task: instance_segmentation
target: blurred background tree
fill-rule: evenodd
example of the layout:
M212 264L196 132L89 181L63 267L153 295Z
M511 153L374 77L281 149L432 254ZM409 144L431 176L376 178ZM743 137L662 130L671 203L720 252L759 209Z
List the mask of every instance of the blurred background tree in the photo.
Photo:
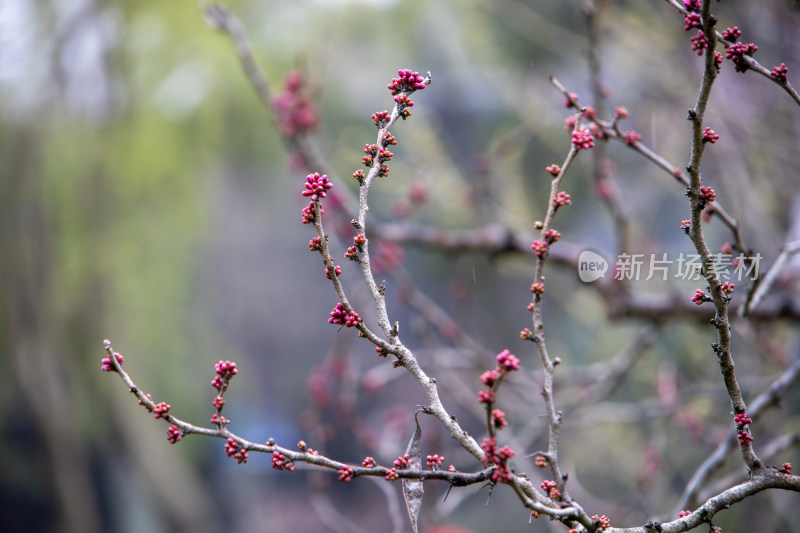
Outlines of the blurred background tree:
M408 376L396 374L366 346L325 323L336 298L306 244L311 235L298 219L300 182L313 169L349 177L373 133L369 115L390 105L384 85L400 66L433 73L434 84L418 99L413 118L395 128L399 142L391 174L374 189L372 217L462 229L493 222L524 231L544 212L549 184L544 166L562 159L567 146L562 99L547 81L552 73L587 103L595 101L587 65L587 19L597 33L606 115L616 104L628 107L630 128L679 167L689 158L686 110L694 104L702 62L691 50L679 16L666 2L593 2L365 0L232 1L276 94L290 71L302 72L320 114L312 138L332 168L307 169L283 143L280 131L242 73L230 40L208 27L193 3L3 0L0 7L0 279L0 364L7 383L0 394L3 435L0 457L0 511L9 530L30 531L370 531L398 521L398 487L366 480L342 486L329 474L273 472L265 456L239 467L222 454L222 442L190 437L173 449L163 433L99 368L102 338L112 338L141 386L195 424L210 417L212 365L219 359L237 360L242 371L228 397L227 413L238 431L257 441L272 437L287 445L300 439L343 460L398 456L412 431L413 408L423 399ZM563 452L581 496L617 521L635 523L673 504L692 472L728 427L728 403L709 349L709 327L673 319L610 399L616 407L567 419ZM477 374L505 346L520 355L531 373L539 367L517 332L529 322L525 310L533 262L512 254L440 253L407 246L397 252L415 285L457 320L450 333L433 330L406 301L405 275L388 273L392 308L410 344L418 346L450 381L459 419L477 436L481 433ZM704 160L704 173L767 261L775 257L781 243L800 237L799 112L790 98L761 77L737 74L726 62L708 112L722 140ZM690 251L678 223L688 212L683 192L672 179L618 143L607 145L608 165L631 221L629 249L645 253ZM575 283L575 272L550 270L548 334L555 351L572 366L607 360L634 340L646 319L611 320L597 292ZM546 530L545 522L532 525L510 490L476 493L469 488L441 503L446 487L432 486L423 511L423 529L449 522L476 530ZM722 2L720 27L738 24L759 47L758 59L800 71L797 3L775 0L757 3ZM747 324L736 340L740 378L751 398L798 353L795 319ZM615 255L620 242L611 217L596 199L592 159L584 156L566 182L577 208L562 215L559 230L570 241ZM718 525L756 523L777 531L800 518L794 494L762 494L722 515ZM796 392L758 428L764 438L800 429ZM534 446L541 408L537 389L520 381L517 393L530 419L516 415ZM481 359L442 356L467 331L487 349ZM697 286L640 284L637 292L666 292L686 300ZM793 306L796 270L783 278L777 305ZM433 454L448 438L428 421L426 449ZM708 238L718 246L730 239L725 228L712 222ZM665 405L659 382L677 387L677 405ZM592 388L586 383L560 401L577 404ZM426 191L427 201L416 207L410 199L414 187ZM474 468L464 454L446 459L465 469ZM796 445L779 460L799 460ZM336 184L355 190L354 179Z

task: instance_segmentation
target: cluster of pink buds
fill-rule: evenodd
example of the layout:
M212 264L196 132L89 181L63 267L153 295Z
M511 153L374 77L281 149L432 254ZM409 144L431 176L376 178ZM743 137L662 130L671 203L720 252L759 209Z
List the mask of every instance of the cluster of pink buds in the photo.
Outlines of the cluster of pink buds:
M238 373L235 362L221 360L215 364L215 369L217 376L216 375L210 384L220 392L228 383L232 377Z
M101 370L107 372L116 371L116 370L110 357L106 357L101 360ZM124 358L121 353L114 352L113 354L119 365L122 365L124 362Z
M541 257L547 253L549 248L547 243L544 241L534 240L530 248L535 252L537 256Z
M737 435L740 445L745 448L750 447L751 443L754 439L747 431L740 431Z
M232 438L228 438L225 444L225 452L228 457L234 457L237 461L238 464L246 463L248 458L248 452L242 447Z
M617 121L627 118L630 116L629 111L623 106L618 106L616 107L615 108L615 115L614 120Z
M352 480L354 472L352 468L346 465L345 465L340 469L338 470L339 478L338 476L339 481L346 483L350 482Z
M287 459L285 455L274 449L272 456L272 468L278 470L287 470L291 472L295 470L296 467L292 461Z
M445 459L444 456L440 456L437 454L432 455L427 455L426 459L427 461L427 466L428 466L435 470L442 465Z
M752 423L752 419L748 416L746 412L742 413L738 413L734 415L735 422L740 430L745 426Z
M723 38L727 40L732 42L737 40L741 36L742 32L738 27L734 26L733 28L729 27L722 31Z
M362 466L365 468L373 468L376 466L376 462L374 458L370 456L367 456L362 462Z
M388 122L390 118L390 114L386 111L375 112L371 117L376 127L381 128Z
M341 267L337 264L334 268L334 273L337 277L340 276L341 272ZM327 267L324 272L327 279L331 279L330 271Z
M773 78L782 83L786 83L787 79L788 68L783 62L778 66L774 66L770 74Z
M499 409L494 409L491 414L492 425L497 429L501 429L507 426L507 422L505 417L505 413Z
M716 194L714 190L710 187L702 186L700 189L700 201L699 206L702 210L706 205L715 201Z
M537 455L534 461L534 465L537 467L541 469L545 468L548 464L547 458L541 455Z
M696 52L698 56L703 55L703 50L708 47L708 40L705 34L702 30L698 30L697 34L690 38L691 44L691 50Z
M561 191L556 194L553 200L553 204L556 208L556 209L562 206L571 205L571 200L570 195L565 192Z
M410 457L406 454L404 454L404 455L397 458L393 463L396 468L400 469L404 469L408 467L410 463Z
M592 121L596 119L596 110L591 106L587 106L583 109L582 114L582 116L586 119L590 121Z
M321 238L319 237L315 237L310 240L308 244L310 252L311 251L320 251L321 249Z
M490 405L494 402L495 398L495 394L491 389L487 389L480 390L478 395L479 403Z
M691 221L687 219L681 221L681 229L687 234L685 235L689 235L691 226Z
M285 79L285 89L272 100L272 107L280 124L281 130L284 136L289 137L306 132L314 128L318 120L318 113L317 109L308 97L303 89L305 81L299 72L290 72Z
M495 357L498 363L498 367L501 371L506 372L517 371L520 367L520 362L518 358L509 352L509 350L505 349Z
M310 196L312 201L318 201L326 196L326 191L333 187L326 174L321 176L318 172L307 176L305 186L305 190L301 191L303 196Z
M492 475L492 481L497 482L505 483L509 481L511 476L510 471L507 465L508 460L514 457L515 453L511 448L506 445L498 448L496 444L496 438L485 438L482 442L481 447L484 452L482 463L489 465L498 465Z
M335 307L331 312L328 322L332 324L338 324L343 325L346 327L353 327L357 325L362 321L358 314L354 311L347 312L341 303L337 303Z
M741 446L745 447L749 447L751 442L755 439L743 428L752 423L752 419L748 416L746 412L741 413L737 413L734 415L734 419L737 426L737 437Z
M575 93L569 93L569 97L565 97L563 104L566 108L570 108L574 106L573 102L577 103L578 101L578 95Z
M214 413L210 420L211 423L218 426L227 426L230 422L227 418L223 416L218 413Z
M530 290L533 294L542 295L545 291L545 287L544 283L540 282L536 282L531 285Z
M720 287L721 292L725 295L729 296L734 292L735 286L732 282L723 282Z
M165 402L161 402L156 404L153 410L154 415L156 419L163 418L167 416L167 414L171 408L171 406Z
M168 427L167 434L167 438L170 443L174 444L181 440L183 436L181 431L179 427L175 425Z
M220 396L216 396L212 402L212 404L217 410L221 410L226 403L225 399Z
M710 127L706 127L703 133L703 141L704 143L708 142L713 144L719 139L719 135L714 132Z
M697 305L702 305L703 303L713 301L710 297L706 295L704 291L700 289L697 289L691 300Z
M745 72L749 67L744 57L748 56L752 57L759 47L753 43L745 43L737 42L726 49L726 58L731 59L734 63L736 72Z
M551 229L546 230L544 234L545 239L548 244L552 244L559 240L561 236L560 232L554 229L550 228Z
M576 146L578 150L583 149L589 149L594 147L594 139L589 131L585 129L581 129L576 131L572 135L572 143Z
M701 4L700 0L683 0L684 8L689 12L700 12L700 4Z
M391 481L397 480L399 478L399 474L397 473L397 469L393 467L388 470L385 476L385 479Z
M544 480L540 485L543 491L547 494L550 499L555 500L560 500L562 495L560 491L557 487L557 483L552 480Z
M308 206L304 207L301 211L301 220L303 224L314 224L316 220L315 207L313 200ZM320 215L324 214L324 211L320 205L319 209Z
M631 131L626 132L623 139L626 144L632 146L643 138L635 131L631 130Z
M591 515L591 519L599 522L598 530L603 530L610 527L610 519L605 515L600 516L596 515Z
M679 512L678 517L678 518L682 518L688 516L692 514L692 511L688 510L683 510Z
M413 72L407 69L398 70L398 78L393 78L391 83L386 86L391 92L392 95L396 95L400 93L411 93L417 90L425 89L425 85L423 77L417 72Z
M559 176L557 175L561 172L561 168L559 165L555 164L550 164L552 165L547 166L545 170L553 176Z
M782 466L782 467L780 471L783 473L788 474L792 474L792 470L793 470L791 463L787 462L785 462Z
M684 21L685 25L683 30L688 31L693 28L698 27L698 28L702 26L701 17L699 13L695 12L690 12L685 16Z

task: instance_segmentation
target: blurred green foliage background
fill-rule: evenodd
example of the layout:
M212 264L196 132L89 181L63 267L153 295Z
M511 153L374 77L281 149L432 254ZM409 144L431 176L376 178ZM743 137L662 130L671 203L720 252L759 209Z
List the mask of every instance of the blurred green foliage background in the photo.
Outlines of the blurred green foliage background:
M433 84L415 97L414 115L393 130L399 141L390 176L373 188L372 218L393 221L414 183L422 183L430 199L409 216L414 223L461 229L496 221L523 231L544 214L550 184L544 166L562 160L568 148L562 99L547 81L551 73L590 103L585 8L593 2L516 0L364 0L230 1L229 6L241 18L275 94L289 71L303 72L320 113L312 138L331 168L306 169L284 144L273 119L243 74L229 38L209 28L193 2L73 0L3 0L0 7L0 367L6 380L0 395L3 435L0 454L0 514L8 531L375 531L397 516L379 487L399 506L398 487L362 480L346 485L335 483L335 474L272 472L268 457L253 456L245 467L225 458L221 442L189 436L173 448L165 439L166 425L154 422L129 396L117 378L99 371L103 338L110 338L139 386L182 418L203 425L211 414L213 363L233 359L241 366L225 408L235 431L257 442L273 437L287 447L301 439L339 459L358 463L367 453L387 462L402 452L412 429L412 412L424 399L413 381L374 356L371 348L326 323L336 299L317 257L306 253L312 229L299 223L301 180L314 169L345 177L334 185L356 190L349 175L358 168L363 143L374 142L370 114L392 104L385 85L400 67L433 72ZM611 516L613 525L635 525L671 509L691 473L728 427L729 406L710 350L711 328L677 320L664 325L651 352L610 399L607 421L600 412L565 425L562 455L591 511ZM779 88L752 73L738 74L725 63L707 114L722 139L704 158L704 172L750 241L770 260L784 241L800 236L799 108ZM681 18L665 1L597 1L605 117L622 104L632 113L624 127L640 131L646 143L682 168L689 155L687 109L694 105L702 61L691 52ZM479 373L502 348L511 348L533 372L538 362L517 332L527 325L531 258L441 253L406 247L404 265L417 285L488 349L479 363L444 364L454 396L444 396L477 439L482 430L475 400ZM610 322L600 297L551 264L546 313L552 350L573 366L606 360L633 339L645 322L634 319ZM631 248L640 251L689 251L689 243L677 228L689 212L681 189L671 178L617 142L606 147L631 225ZM545 531L545 520L528 525L528 516L508 490L483 491L467 488L442 505L445 487L430 485L422 529L449 522L480 531ZM756 59L800 71L800 15L795 2L716 3L721 27L737 24L760 47ZM796 321L751 325L736 340L740 376L750 399L797 354ZM615 225L594 196L591 156L584 155L564 182L575 204L559 214L558 226L567 241L616 254ZM762 495L719 517L726 530L777 530L798 519L796 494ZM425 319L406 307L398 279L389 277L390 309L425 365L443 364L448 339L426 337ZM627 408L657 400L657 377L678 376L680 409L701 419L704 436L690 439L674 412L651 417ZM512 422L524 428L541 428L538 387L521 380L508 394L526 408ZM758 429L763 437L799 430L796 393ZM329 412L309 395L308 375L335 375L339 406ZM691 295L697 286L643 284L636 290ZM449 443L432 421L425 428L429 454ZM718 248L729 238L724 227L711 223L707 238ZM464 453L447 458L465 471L478 468ZM790 305L797 285L788 278L781 290ZM364 391L370 378L382 384L377 396ZM345 282L357 285L355 269L345 264ZM657 472L644 491L641 476L649 467ZM795 447L780 460L800 460Z

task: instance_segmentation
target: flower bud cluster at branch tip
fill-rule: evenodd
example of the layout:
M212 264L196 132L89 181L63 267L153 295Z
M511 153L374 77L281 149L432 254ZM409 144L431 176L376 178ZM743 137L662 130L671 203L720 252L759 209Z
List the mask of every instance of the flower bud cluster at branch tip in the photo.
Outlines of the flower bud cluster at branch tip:
M355 311L347 312L341 303L337 303L335 307L331 312L328 322L332 324L338 324L343 325L346 327L353 327L357 325L361 322L361 319Z
M423 77L417 72L413 72L407 69L402 69L398 71L398 78L393 78L391 83L387 85L387 87L393 96L402 93L409 93L426 88Z
M556 176L561 172L561 169L559 165L555 164L552 164L546 167L546 171L555 177Z
M615 115L614 120L617 121L630 117L629 112L625 107L621 106L617 106L616 108L615 106Z
M367 456L362 462L362 466L365 468L373 468L376 466L376 462L374 458L370 456Z
M326 191L333 187L326 174L321 176L318 172L307 176L305 186L305 190L301 192L303 196L310 196L312 201L318 201L326 196Z
M108 372L116 371L116 370L110 357L106 357L101 359L101 370ZM113 354L117 361L120 366L124 363L124 358L121 353L114 352Z
M215 369L217 376L211 381L211 385L219 391L220 391L229 383L230 379L238 373L238 370L235 362L221 360L215 364Z

